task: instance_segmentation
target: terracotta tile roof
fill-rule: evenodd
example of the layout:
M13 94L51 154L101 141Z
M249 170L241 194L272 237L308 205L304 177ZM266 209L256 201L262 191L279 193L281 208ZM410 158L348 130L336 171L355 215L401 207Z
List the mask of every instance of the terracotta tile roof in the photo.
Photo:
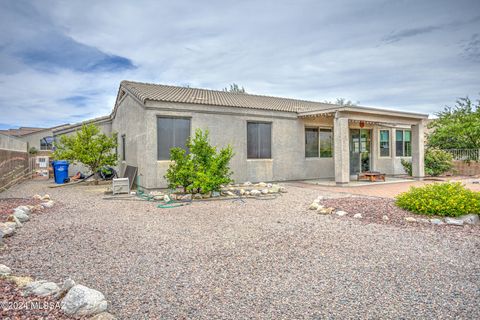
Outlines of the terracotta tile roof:
M235 93L203 89L154 84L144 83L129 81L122 81L120 86L126 89L144 103L148 100L155 101L159 101L208 105L236 107L245 108L292 112L300 112L329 109L338 106L336 105L318 102L276 97L257 95L242 93Z
M45 128L25 127L21 127L17 129L0 130L0 133L12 136L16 136L16 137L25 135L33 133L39 131L44 130Z

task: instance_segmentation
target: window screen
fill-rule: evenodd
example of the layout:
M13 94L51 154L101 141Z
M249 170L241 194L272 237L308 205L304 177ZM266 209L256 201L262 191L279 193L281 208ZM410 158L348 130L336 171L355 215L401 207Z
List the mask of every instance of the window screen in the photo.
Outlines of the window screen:
M305 157L318 157L319 155L319 133L318 128L305 128Z
M271 159L271 123L267 123L247 122L247 158L252 159Z
M409 130L405 130L404 133L404 155L410 157L412 154L411 137L411 131Z
M190 119L182 118L176 118L158 117L157 120L157 140L158 156L158 160L166 160L170 159L170 149L176 147L182 148L186 150L186 142L190 135Z
M390 156L390 131L388 130L380 130L380 156L382 157L386 157Z
M333 143L332 130L330 129L320 129L320 157L324 158L325 157L332 157L333 151Z
M396 155L397 157L404 156L403 139L403 130L396 130Z
M126 159L126 136L124 135L121 136L122 142L122 161L125 161Z
M396 156L402 156L409 157L412 155L411 134L411 130L397 130L396 133Z

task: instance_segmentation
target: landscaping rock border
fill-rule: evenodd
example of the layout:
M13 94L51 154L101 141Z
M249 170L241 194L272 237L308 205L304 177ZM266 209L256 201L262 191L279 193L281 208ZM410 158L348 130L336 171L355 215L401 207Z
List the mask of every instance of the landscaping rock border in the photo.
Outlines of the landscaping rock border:
M456 217L434 218L427 218L420 216L406 216L402 219L407 223L431 224L435 226L442 225L462 226L469 225L480 225L480 218L478 214L468 214L462 216ZM326 199L320 195L308 207L309 210L314 210L318 213L323 214L328 214L335 213L339 217L343 217L352 216L353 218L362 219L363 217L361 213L357 213L351 214L342 208L328 207L323 203ZM385 223L391 219L388 215L384 214L381 219ZM363 198L363 200L368 201L367 198ZM339 200L329 199L332 201L337 201Z
M13 275L10 268L0 263L0 277L15 283L15 285L22 288L22 295L29 296L45 297L50 296L55 299L60 301L61 311L66 315L75 317L94 317L94 319L115 319L114 316L106 312L108 304L103 294L96 290L77 284L73 280L69 278L65 280L61 287L57 284L53 282L45 280L38 280L34 281L29 277L21 277ZM8 217L8 221L4 223L0 223L0 241L3 237L12 236L17 228L21 228L23 223L30 221L30 214L41 209L54 207L55 203L47 193L45 196L34 195L33 199L44 201L40 204L35 206L19 206L14 209L14 213Z

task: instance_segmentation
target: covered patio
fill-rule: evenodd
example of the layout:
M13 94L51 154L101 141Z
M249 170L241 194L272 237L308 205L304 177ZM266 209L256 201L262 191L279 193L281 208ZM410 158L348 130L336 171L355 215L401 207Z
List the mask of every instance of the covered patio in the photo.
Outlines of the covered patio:
M393 176L405 173L401 163L402 159L412 162L412 177L420 180L424 178L424 123L428 115L415 113L373 109L374 108L342 106L329 109L311 111L299 113L299 117L308 119L317 118L330 118L333 124L334 164L334 179L335 185L362 185L357 180L358 175L367 172L378 172L389 176ZM384 182L392 181L391 177Z

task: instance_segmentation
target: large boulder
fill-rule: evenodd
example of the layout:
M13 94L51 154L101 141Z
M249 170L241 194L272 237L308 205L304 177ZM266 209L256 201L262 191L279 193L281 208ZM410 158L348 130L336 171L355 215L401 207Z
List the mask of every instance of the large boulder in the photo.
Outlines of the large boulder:
M2 235L2 237L7 237L13 235L15 232L16 226L15 222L7 222L3 223L0 223L0 231Z
M53 207L54 203L54 201L53 200L49 200L49 201L42 203L41 206L43 206L45 208L49 208Z
M468 214L460 217L458 218L461 220L466 224L475 225L479 224L480 222L479 216L476 214Z
M444 221L446 224L458 226L463 226L464 222L463 220L455 218L448 217L444 219Z
M58 299L60 299L64 297L70 289L76 285L75 281L73 279L69 278L65 280L62 286L59 291L55 294L55 298Z
M14 210L13 216L17 218L21 223L23 223L29 220L29 215L25 212L23 210L19 210L18 208Z
M53 295L59 292L60 290L59 286L56 283L43 280L38 280L40 281L35 281L30 283L25 286L24 290L24 294L27 295L34 295L42 297L46 296Z
M31 212L31 208L28 206L20 206L15 209L17 210L21 210L27 214L28 216Z
M70 289L62 301L62 311L68 315L77 316L91 316L105 311L108 305L103 294L97 290L91 289L82 285L76 285Z
M7 276L11 274L11 269L8 267L2 264L0 264L0 276Z

